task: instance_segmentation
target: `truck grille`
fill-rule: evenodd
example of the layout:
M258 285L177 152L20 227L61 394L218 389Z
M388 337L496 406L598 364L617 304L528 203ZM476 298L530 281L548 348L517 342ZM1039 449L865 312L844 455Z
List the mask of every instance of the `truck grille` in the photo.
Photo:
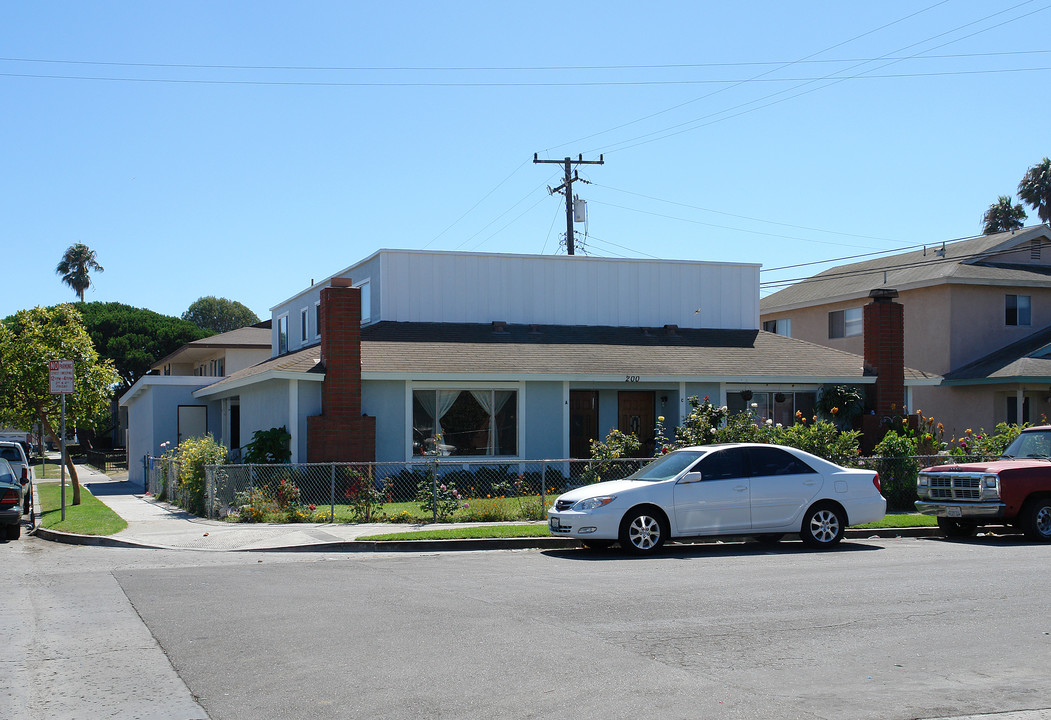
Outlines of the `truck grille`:
M981 477L972 475L939 474L939 475L928 475L930 498L936 500L981 500Z

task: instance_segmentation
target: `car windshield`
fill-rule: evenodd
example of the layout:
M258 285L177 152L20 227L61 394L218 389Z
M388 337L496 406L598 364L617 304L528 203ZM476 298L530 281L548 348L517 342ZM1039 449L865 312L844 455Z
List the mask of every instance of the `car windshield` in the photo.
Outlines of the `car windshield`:
M652 462L627 478L633 480L652 482L667 480L678 475L706 454L707 451L674 451Z
M1023 432L1010 444L1001 457L1008 458L1046 458L1051 457L1051 430L1046 431Z

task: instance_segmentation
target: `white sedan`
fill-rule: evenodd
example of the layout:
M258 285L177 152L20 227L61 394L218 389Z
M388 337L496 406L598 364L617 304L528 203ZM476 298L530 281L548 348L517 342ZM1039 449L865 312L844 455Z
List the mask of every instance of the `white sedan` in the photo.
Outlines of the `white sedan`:
M655 460L627 478L584 486L559 496L548 512L549 530L554 536L578 538L587 548L603 548L618 541L623 549L636 555L656 552L667 539L725 535L757 537L775 542L787 533L797 533L809 547L828 548L840 541L847 526L877 521L885 516L886 501L882 494L877 472L844 468L798 449L764 444L728 444L682 448Z

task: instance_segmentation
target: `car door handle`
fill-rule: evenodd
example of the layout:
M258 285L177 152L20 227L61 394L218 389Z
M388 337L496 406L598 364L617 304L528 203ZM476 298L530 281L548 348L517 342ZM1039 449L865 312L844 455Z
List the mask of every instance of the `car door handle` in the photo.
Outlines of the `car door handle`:
M812 481L804 481L803 485L811 486L816 485L819 483L816 481L810 480Z
M737 486L733 488L735 489L734 490L739 492L743 492L748 490L748 486Z

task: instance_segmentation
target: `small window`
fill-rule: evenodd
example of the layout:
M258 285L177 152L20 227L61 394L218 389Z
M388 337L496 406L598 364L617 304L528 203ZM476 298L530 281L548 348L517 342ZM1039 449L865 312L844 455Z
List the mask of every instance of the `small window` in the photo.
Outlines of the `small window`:
M307 308L303 308L301 311L301 343L304 344L307 342L309 335L308 336L309 324L309 313Z
M791 318L780 318L782 319L764 321L762 330L788 337L791 337Z
M1023 397L1022 412L1022 417L1019 421L1018 414L1017 400L1016 396L1008 395L1006 399L1006 423L1012 425L1030 422L1030 400L1028 396Z
M361 306L361 318L363 323L368 322L371 317L371 302L370 281L366 280L357 286L360 290Z
M838 338L858 336L863 335L863 309L861 307L829 312L828 316L829 326L829 338Z
M225 358L221 358L217 360L217 375L221 377L225 377Z
M1031 326L1031 297L1026 295L1015 295L1009 294L1005 296L1005 324L1008 326Z
M288 315L283 315L278 318L277 327L277 351L278 355L282 355L288 352Z
M320 301L315 303L314 310L314 316L315 320L314 324L315 332L315 338L320 338L321 332L321 328Z

